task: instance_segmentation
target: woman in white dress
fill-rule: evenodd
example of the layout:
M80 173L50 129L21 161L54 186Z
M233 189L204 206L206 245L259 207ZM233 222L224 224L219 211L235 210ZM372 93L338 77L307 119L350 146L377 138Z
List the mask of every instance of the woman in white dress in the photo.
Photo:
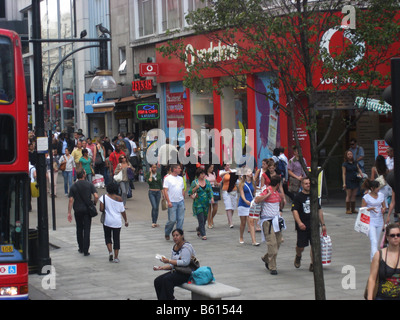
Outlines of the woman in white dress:
M374 255L377 250L378 250L378 246L383 226L384 226L384 217L383 215L386 209L385 199L383 193L379 192L380 185L378 181L366 179L362 186L364 189L370 191L362 198L362 207L367 207L370 214L370 225L369 236L371 244L371 249L370 256L371 262Z

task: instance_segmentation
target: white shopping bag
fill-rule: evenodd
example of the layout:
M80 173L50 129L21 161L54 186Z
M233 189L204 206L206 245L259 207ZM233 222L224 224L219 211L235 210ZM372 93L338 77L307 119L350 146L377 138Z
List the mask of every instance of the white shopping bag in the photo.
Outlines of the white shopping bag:
M258 203L260 204L255 203L255 198L259 196L262 192L261 190L257 190L255 195L252 201L251 202L249 210L249 218L258 219L259 219L263 204L264 203Z
M322 264L323 266L327 266L331 264L332 256L332 242L330 236L322 233L320 237L321 243L321 252Z
M92 182L96 188L104 188L104 179L103 175L97 174L95 174L92 180Z
M362 233L368 236L369 235L370 217L370 213L367 209L367 207L363 207L359 209L357 217L354 228L355 231Z
M259 219L262 207L262 203L256 204L254 200L254 198L251 202L249 212L249 218L258 219Z

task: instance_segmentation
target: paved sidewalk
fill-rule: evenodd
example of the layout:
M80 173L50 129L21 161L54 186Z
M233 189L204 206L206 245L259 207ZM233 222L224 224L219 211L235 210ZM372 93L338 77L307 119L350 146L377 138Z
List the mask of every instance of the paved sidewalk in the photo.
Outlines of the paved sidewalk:
M152 300L157 299L152 281L161 273L153 271L152 266L160 264L154 257L158 253L168 256L174 242L164 240L164 227L168 212L160 210L159 228L151 228L150 205L147 194L147 184L136 182L136 188L133 193L133 199L127 199L127 213L130 224L128 228L123 227L121 233L120 264L108 262L108 254L104 241L103 231L98 216L93 220L91 236L90 256L86 257L78 253L75 234L75 223L67 222L67 206L68 200L63 193L62 177L59 177L57 189L59 195L56 199L56 231L52 230L51 200L49 196L49 235L51 246L50 254L55 273L55 289L46 289L47 276L32 274L29 278L31 300L51 299L58 300L101 300L105 299L124 300ZM216 281L242 289L242 295L231 300L311 300L315 298L313 274L307 270L310 262L309 249L304 250L301 268L297 269L293 265L295 250L296 234L294 230L294 222L288 204L284 211L287 229L284 233L284 241L278 253L278 276L270 275L260 258L266 251L266 244L262 243L258 248L251 245L250 235L245 232L245 244L239 244L239 219L235 211L233 230L228 227L223 205L220 201L214 229L206 229L208 240L204 241L199 239L196 234L197 219L192 216L191 209L192 199L186 198L185 239L193 244L200 263L211 267ZM328 234L332 237L333 253L332 264L324 268L326 295L328 300L362 300L369 271L369 238L354 231L354 222L357 215L345 215L341 200L330 200L323 203ZM174 294L178 300L190 300L190 293L177 287ZM30 227L35 229L37 222L36 201L32 200L33 211L30 215ZM257 240L261 242L261 235L257 232ZM354 285L348 290L343 285ZM103 194L105 190L99 188L99 193Z

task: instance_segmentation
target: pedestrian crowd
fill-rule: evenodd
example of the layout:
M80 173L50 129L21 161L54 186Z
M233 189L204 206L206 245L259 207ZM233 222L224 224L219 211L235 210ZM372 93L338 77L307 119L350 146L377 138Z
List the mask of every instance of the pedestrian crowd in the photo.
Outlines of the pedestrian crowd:
M52 157L46 152L46 163L47 167L46 176L48 182L47 191L57 198L57 184L58 174L61 170L64 181L64 194L69 199L68 206L68 221L72 222L72 208L76 224L76 234L79 252L89 257L91 218L89 212L90 207L100 201L100 211L104 212L104 235L110 261L119 262L118 256L120 244L121 217L125 218L125 226L129 226L125 211L128 198L132 198L132 191L135 187L134 182L140 167L139 155L137 145L134 140L134 135L121 133L111 140L105 136L101 136L93 141L91 138L86 138L81 130L76 131L72 140L66 132L60 132L57 127L51 138L51 147ZM28 138L29 158L29 170L32 183L36 180L36 169L37 161L36 138L34 132L30 130ZM107 194L100 198L97 192L98 187L104 188L105 185ZM54 187L53 191L51 177L53 173ZM31 211L31 201L29 201L29 208Z
M158 221L160 206L169 213L164 229L164 236L167 242L172 234L174 243L170 260L164 256L160 259L165 265L153 270L167 270L170 275L163 275L154 280L158 299L173 299L173 288L188 280L187 274L181 275L178 267L188 267L195 252L191 244L184 240L185 199L186 195L192 199L191 211L198 221L197 234L200 240L207 240L207 229L214 228L214 219L219 205L223 204L227 218L227 226L234 229L233 216L236 211L240 221L238 241L244 245L246 225L253 246L259 246L255 235L260 232L262 241L266 242L267 252L260 258L272 275L277 275L277 258L280 246L284 240L282 231L287 227L281 213L289 200L294 220L297 237L294 267L300 268L304 249L311 244L311 183L306 173L307 167L306 159L301 160L298 148L293 147L293 157L289 159L285 156L283 148L275 148L272 158L263 160L259 169L253 170L245 166L241 168L231 168L230 163L216 164L203 164L199 157L197 163L181 164L171 162L179 148L168 142L158 150L158 162L150 165L143 179L148 185L148 197L151 208L150 215L152 229L160 227ZM120 236L123 217L126 228L128 224L126 212L127 199L131 197L141 164L133 134L121 133L111 141L103 136L93 141L78 130L71 140L66 133L55 133L52 140L53 164L46 154L49 185L51 168L56 182L58 171L63 173L65 194L68 198L68 220L72 222L72 208L75 216L78 251L89 256L91 218L89 214L90 206L100 201L105 241L110 261L119 262ZM365 172L363 148L353 139L345 153L342 168L343 189L346 194L346 214L356 213L355 199L358 192L363 192L362 207L367 207L371 214L370 240L371 244L371 274L367 288L371 291L373 282L378 279L381 299L388 298L383 293L386 283L400 273L399 262L399 226L383 227L390 222L390 215L394 208L393 192L386 180L388 172L393 169L393 151L389 147L387 159L378 155L369 179ZM35 179L36 152L34 134L29 135L29 156L31 172L31 181ZM327 234L322 209L319 204L318 210L319 224L322 233ZM386 232L384 237L389 245L385 250L379 249L382 230ZM99 198L96 187L105 186L107 193ZM400 298L400 291L390 290L390 297ZM311 249L309 270L313 272L313 259ZM382 274L381 266L386 260L385 275ZM396 265L393 256L396 249L398 253ZM383 215L387 210L389 214L385 221ZM104 179L99 185L97 178ZM391 275L387 277L388 265ZM57 196L55 187L52 195ZM383 261L382 254L386 257Z

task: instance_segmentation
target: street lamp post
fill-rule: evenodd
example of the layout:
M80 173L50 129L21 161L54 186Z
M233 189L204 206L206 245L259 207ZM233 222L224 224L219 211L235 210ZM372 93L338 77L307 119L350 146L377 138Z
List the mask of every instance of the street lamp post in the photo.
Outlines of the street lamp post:
M393 140L394 162L394 180L395 200L395 213L400 213L400 148L400 85L400 58L393 58L391 61L391 78L392 82L391 91L393 126Z
M38 252L37 256L38 262L38 273L42 274L43 267L47 265L51 265L51 260L49 254L48 216L46 184L46 164L45 153L38 153L36 170L37 172L37 181L39 186L38 209ZM40 42L33 42L33 66L34 72L33 76L34 80L35 106L36 130L36 137L45 137L44 122L44 104L43 89L42 66L42 50ZM40 0L32 0L32 19L33 23L32 28L32 37L35 39L41 39L40 8Z
M109 32L104 28L101 36L96 39L41 39L40 6L40 0L32 0L32 39L30 40L33 44L34 85L35 101L36 133L38 137L45 137L44 122L44 105L42 69L42 42L97 42L100 44L84 46L73 51L61 60L53 71L49 80L47 90L47 100L48 106L50 106L49 91L50 87L50 83L58 67L70 56L78 51L89 48L100 47L100 73L92 81L99 84L91 90L98 91L116 91L116 83L112 76L108 70L108 57L107 42L112 40L104 34ZM51 265L51 260L49 254L48 213L46 185L46 164L45 153L38 153L37 168L37 179L39 186L38 209L38 273L42 274L43 267L47 265ZM51 175L51 184L53 216L53 229L55 229L54 179L53 167L50 165ZM53 159L52 150L52 144L49 143L48 149L50 156L50 164ZM102 77L106 76L106 82Z

